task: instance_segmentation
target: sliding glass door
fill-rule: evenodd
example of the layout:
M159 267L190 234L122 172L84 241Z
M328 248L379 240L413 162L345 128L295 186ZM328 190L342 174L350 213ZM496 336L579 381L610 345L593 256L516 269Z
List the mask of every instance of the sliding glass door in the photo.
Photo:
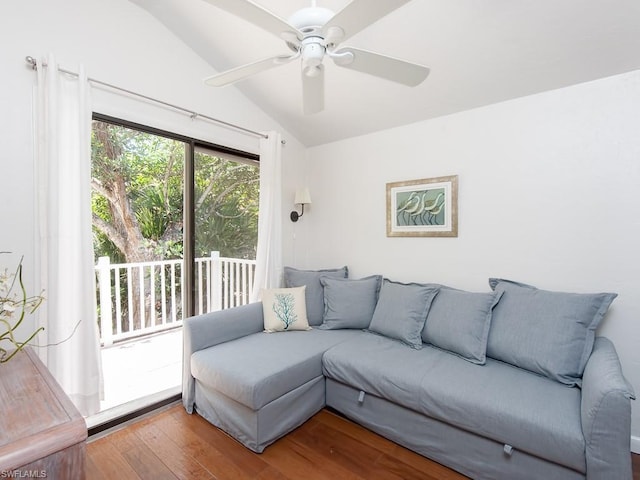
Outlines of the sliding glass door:
M196 258L195 271L195 284L196 298L193 306L196 313L218 310L248 303L253 280L258 228L259 182L259 164L257 160L201 146L196 146L194 164L194 250Z
M98 314L103 350L105 394L102 410L174 387L179 383L181 335L178 329L184 315L183 203L185 159L189 145L185 142L102 120L94 120L92 132L92 202L97 285Z
M144 397L178 393L181 380L182 322L186 317L248 302L255 263L259 189L259 165L257 157L166 132L95 114L92 132L92 200L96 280L97 317L100 329L105 390L104 410Z

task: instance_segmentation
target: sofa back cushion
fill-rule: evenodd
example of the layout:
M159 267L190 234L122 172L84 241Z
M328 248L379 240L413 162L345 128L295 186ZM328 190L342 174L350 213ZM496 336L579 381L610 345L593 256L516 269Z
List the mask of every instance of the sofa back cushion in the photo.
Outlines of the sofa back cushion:
M484 364L486 359L486 350L493 309L501 298L502 292L477 293L464 291L442 286L430 308L422 335L424 342L453 353L473 363Z
M377 302L383 276L375 275L359 279L349 279L326 277L321 277L320 281L324 289L324 310L323 323L317 328L324 329L343 329L347 328L358 329L365 329L369 327Z
M414 349L422 349L422 339L421 335L429 309L433 300L438 293L437 286L414 283L405 284L384 279L377 304L369 328L371 332L402 341Z
M593 347L595 331L617 294L611 293L586 294L557 292L542 290L529 285L507 280L491 278L489 282L492 289L503 294L494 311L488 340L487 351L488 356L548 377L562 383L569 385L581 385L581 377Z
M319 325L323 322L324 308L324 300L323 287L320 282L321 277L348 278L348 269L346 265L345 267L335 269L313 270L300 270L290 267L284 267L284 281L286 287L294 287L307 286L305 294L306 302L307 315L310 325L315 326Z

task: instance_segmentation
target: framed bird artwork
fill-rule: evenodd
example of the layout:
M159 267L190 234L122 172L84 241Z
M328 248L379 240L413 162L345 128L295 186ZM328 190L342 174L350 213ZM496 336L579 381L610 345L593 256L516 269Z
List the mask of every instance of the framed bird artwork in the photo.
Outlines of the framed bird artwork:
M386 184L387 200L387 236L458 237L458 176L446 176L433 178L396 182Z

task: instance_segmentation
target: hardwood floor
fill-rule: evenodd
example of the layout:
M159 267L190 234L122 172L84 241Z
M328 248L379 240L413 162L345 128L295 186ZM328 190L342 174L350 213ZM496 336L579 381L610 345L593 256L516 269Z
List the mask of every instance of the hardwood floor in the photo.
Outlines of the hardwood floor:
M328 480L359 479L418 480L460 480L466 477L395 444L327 410L323 410L302 426L266 449L262 455L254 454L195 414L187 415L181 405L174 407L99 439L90 442L87 448L87 478L92 480L123 479L142 480L185 479ZM640 480L640 455L633 455L634 480Z
M331 412L324 410L293 432L269 447L260 455L253 453L197 415L188 415L180 405L89 443L87 447L87 478L92 480L123 479L230 479L331 480L354 479L397 479L456 480L467 478L411 452Z

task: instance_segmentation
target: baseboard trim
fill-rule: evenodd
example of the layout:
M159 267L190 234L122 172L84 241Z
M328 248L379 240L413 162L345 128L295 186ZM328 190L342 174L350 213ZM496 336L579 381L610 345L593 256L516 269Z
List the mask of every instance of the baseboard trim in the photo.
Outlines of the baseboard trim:
M631 436L631 452L638 454L640 454L640 437L635 436Z

